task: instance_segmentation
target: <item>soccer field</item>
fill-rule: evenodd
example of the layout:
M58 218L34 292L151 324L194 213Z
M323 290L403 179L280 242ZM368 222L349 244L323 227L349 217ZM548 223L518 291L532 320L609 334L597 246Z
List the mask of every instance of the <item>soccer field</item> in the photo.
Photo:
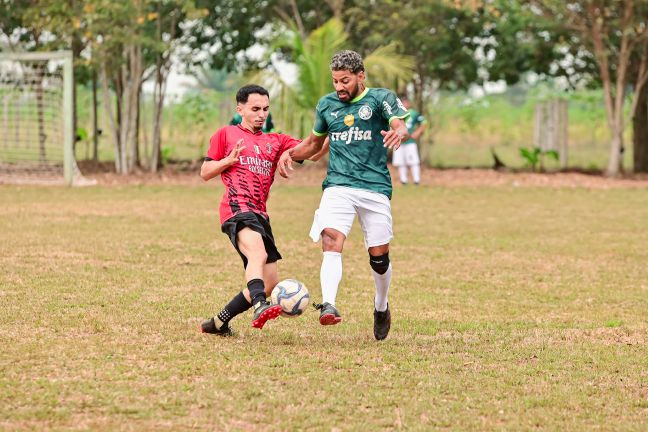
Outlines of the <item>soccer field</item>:
M395 269L390 298L394 324L387 340L377 343L372 336L373 284L358 222L344 248L344 274L337 303L344 323L330 327L320 326L314 309L299 318L271 320L261 332L250 327L251 311L233 321L237 337L221 338L198 333L199 322L215 313L243 284L241 261L218 226L217 207L223 188L205 185L128 185L80 189L0 186L0 429L145 430L530 430L648 430L648 191L641 189L607 189L504 187L396 187L393 202L395 237L390 255ZM280 278L299 278L309 287L314 300L319 301L320 251L306 236L320 196L320 187L281 184L273 189L269 205L273 229L284 260L280 262Z

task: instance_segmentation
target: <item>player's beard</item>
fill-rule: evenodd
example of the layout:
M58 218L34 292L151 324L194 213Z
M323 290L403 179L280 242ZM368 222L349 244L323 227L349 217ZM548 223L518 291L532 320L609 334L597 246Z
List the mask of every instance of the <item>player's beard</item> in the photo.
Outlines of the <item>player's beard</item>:
M355 87L352 91L349 92L345 91L337 92L338 98L342 101L344 102L348 102L352 100L357 96L359 89L359 83L357 83ZM348 95L348 99L346 100L342 100L344 99L340 96L343 95Z

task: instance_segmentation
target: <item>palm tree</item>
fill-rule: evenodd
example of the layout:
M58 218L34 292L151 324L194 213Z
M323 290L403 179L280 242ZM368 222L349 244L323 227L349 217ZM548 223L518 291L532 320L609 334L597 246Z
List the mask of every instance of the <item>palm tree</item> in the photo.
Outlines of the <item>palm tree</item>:
M297 69L297 80L289 85L281 76L276 68L258 72L252 79L270 89L281 108L280 112L274 111L276 122L281 130L290 132L304 137L312 125L314 109L320 98L333 90L329 66L332 56L338 51L347 47L348 37L340 20L333 18L315 30L303 40L293 23L291 31L279 35L272 46L273 50L281 49L290 51ZM393 43L379 48L364 57L368 85L390 87L406 84L413 76L415 62L411 56L397 54L397 48Z

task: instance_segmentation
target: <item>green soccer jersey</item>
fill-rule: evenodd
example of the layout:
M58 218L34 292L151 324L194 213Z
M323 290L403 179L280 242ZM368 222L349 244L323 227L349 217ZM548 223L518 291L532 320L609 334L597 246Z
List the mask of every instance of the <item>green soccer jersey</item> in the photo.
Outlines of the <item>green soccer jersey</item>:
M407 141L403 142L403 145L408 144L416 144L416 142L411 136L413 132L417 129L419 125L426 123L425 118L417 111L413 109L409 109L409 116L406 121L406 126L408 130L410 137Z
M392 190L391 178L387 166L387 149L383 147L383 138L380 132L388 130L390 121L395 118L403 119L409 115L407 111L395 94L389 90L381 88L368 88L350 102L341 102L335 92L322 97L317 105L313 133L318 136L328 134L330 145L329 161L327 175L323 183L324 189L330 186L343 186L368 190L381 193L391 198Z

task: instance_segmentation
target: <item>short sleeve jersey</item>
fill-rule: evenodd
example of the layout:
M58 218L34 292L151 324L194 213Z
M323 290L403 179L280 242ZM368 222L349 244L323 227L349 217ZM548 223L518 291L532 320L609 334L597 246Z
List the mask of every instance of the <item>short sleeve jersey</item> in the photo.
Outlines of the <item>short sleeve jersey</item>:
M274 179L275 173L280 155L285 151L296 146L300 141L288 135L272 133L267 134L260 132L254 133L239 125L222 127L211 138L207 157L213 160L221 160L234 149L238 140L243 139L244 150L240 153L238 162L224 171L221 175L222 184L226 187L220 206L220 220L221 224L237 214L250 211L261 214L268 219L266 205L270 189Z
M410 135L422 124L426 123L426 118L417 111L411 108L409 111L410 116L406 119L406 126ZM416 144L416 141L410 137L407 141L403 142L403 145L408 144Z
M410 114L392 91L381 88L368 88L350 102L341 102L336 93L331 93L321 98L316 109L314 134L320 136L328 134L330 142L330 151L327 175L323 183L323 189L332 186L344 186L368 190L383 194L390 198L392 194L392 185L387 163L387 149L383 147L383 138L380 132L388 130L390 122L395 118L403 119Z

